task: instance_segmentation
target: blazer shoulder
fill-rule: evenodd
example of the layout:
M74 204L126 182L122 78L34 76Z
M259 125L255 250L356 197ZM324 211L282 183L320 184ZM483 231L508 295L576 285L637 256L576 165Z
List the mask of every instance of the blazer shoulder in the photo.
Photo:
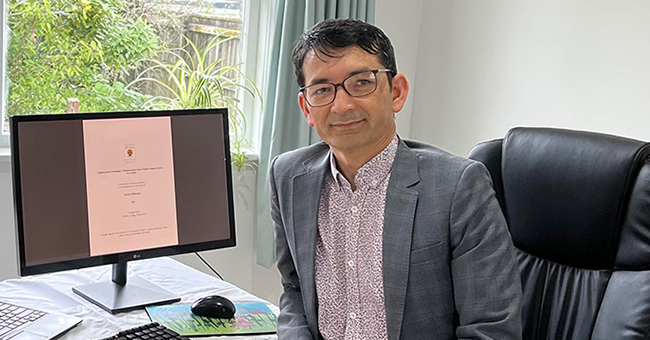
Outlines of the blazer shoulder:
M410 165L417 168L418 177L420 182L418 186L421 190L437 190L443 188L447 188L444 190L453 190L462 180L472 182L485 180L490 181L490 176L485 166L480 162L452 154L435 146L420 142L404 140L404 143L408 151L415 156L416 164L409 162L403 164L402 167Z
M405 145L416 155L421 169L430 169L437 172L462 172L469 166L479 162L463 157L456 155L432 145L416 141L408 140L404 140Z
M320 142L315 144L286 152L275 157L272 162L272 170L276 177L282 176L283 177L290 177L298 173L305 172L309 163L315 159L321 159L327 155L329 150L329 146L323 142Z

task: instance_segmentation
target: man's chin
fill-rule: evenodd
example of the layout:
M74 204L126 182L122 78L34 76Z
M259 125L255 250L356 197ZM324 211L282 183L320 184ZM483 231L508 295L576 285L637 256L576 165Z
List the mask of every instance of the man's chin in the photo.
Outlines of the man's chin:
M348 135L349 136L339 136L335 138L331 138L325 141L326 143L336 150L345 152L350 151L359 151L359 149L364 147L361 142L360 138L356 138Z

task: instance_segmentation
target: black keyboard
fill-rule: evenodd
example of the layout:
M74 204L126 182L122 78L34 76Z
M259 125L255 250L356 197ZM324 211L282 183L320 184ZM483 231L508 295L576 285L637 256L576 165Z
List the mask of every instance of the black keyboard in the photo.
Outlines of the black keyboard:
M151 323L129 329L122 331L112 336L100 339L98 340L190 340L189 338L181 336L176 332L156 322Z

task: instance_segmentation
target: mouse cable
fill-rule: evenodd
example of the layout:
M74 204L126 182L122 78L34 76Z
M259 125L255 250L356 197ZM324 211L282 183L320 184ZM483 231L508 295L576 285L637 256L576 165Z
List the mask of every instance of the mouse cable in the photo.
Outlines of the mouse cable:
M222 281L225 281L223 277L205 260L198 252L195 252L195 254L203 261L204 265L205 263Z

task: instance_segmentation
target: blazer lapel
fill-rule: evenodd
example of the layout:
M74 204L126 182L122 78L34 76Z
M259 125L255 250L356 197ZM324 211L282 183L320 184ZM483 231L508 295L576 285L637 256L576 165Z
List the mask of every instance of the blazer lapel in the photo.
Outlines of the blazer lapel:
M315 249L317 233L318 212L321 188L329 165L329 152L323 152L303 162L306 171L293 177L293 224L296 249L295 260L301 283L301 290L305 307L305 312L309 320L310 325L315 325L313 330L317 335L317 308L314 270L315 262Z
M418 197L418 192L410 187L419 182L418 165L417 156L400 140L392 170L386 196L383 238L383 273L388 339L393 340L399 339L402 322L403 318L410 258L411 243L415 213Z

